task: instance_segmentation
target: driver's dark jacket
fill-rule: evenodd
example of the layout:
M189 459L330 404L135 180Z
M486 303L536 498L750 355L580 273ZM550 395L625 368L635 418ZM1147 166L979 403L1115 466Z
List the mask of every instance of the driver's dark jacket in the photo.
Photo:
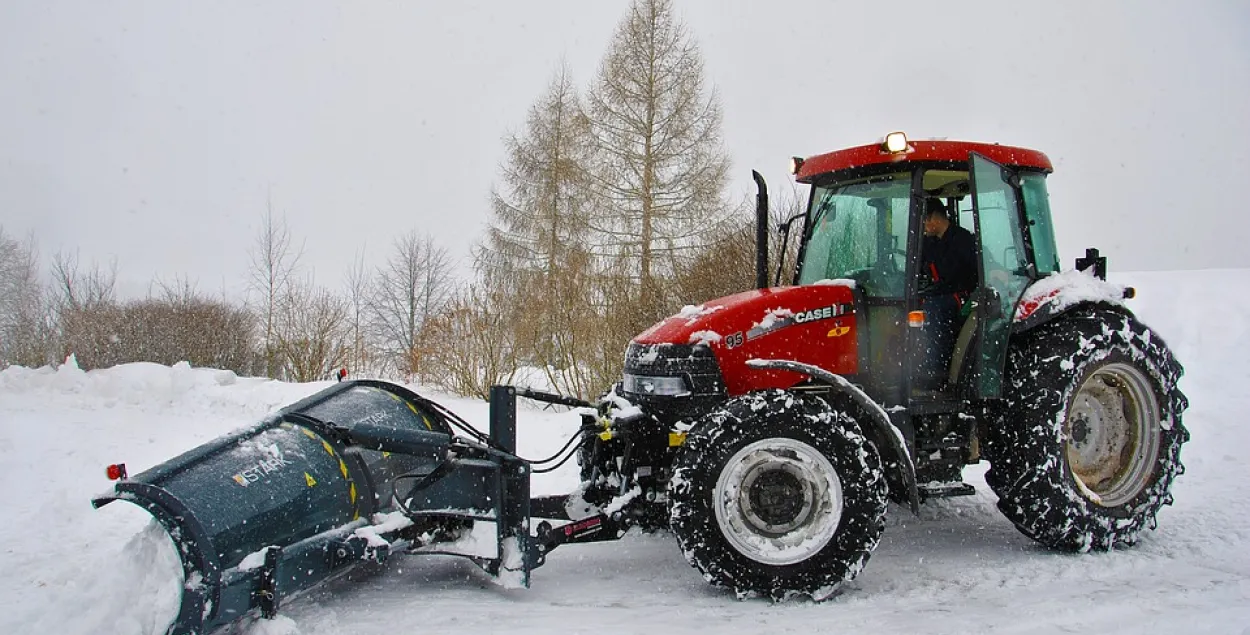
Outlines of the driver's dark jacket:
M952 223L942 237L924 236L922 251L922 267L921 276L932 283L921 291L923 295L935 295L954 294L963 299L978 286L978 265L976 255L976 242L974 236L967 230Z

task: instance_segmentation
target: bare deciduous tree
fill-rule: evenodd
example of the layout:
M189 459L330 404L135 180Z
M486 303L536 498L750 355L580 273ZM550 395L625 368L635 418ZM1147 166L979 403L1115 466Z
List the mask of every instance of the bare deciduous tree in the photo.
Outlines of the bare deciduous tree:
M53 257L52 268L53 283L56 290L56 301L59 309L90 309L105 305L115 304L115 293L117 270L116 260L111 261L107 268L103 268L97 263L93 263L90 269L84 270L80 267L78 253L57 252Z
M585 331L590 337L581 343L589 350L580 355L578 362L585 369L589 378L586 389L590 391L603 391L619 380L625 348L630 339L639 333L637 279L629 273L629 257L623 253L614 258L606 259L602 268L595 276L595 290L586 300L594 306L597 322ZM590 397L593 393L589 392L583 397Z
M755 283L756 222L754 196L748 201L744 201L735 215L737 222L723 227L713 234L710 241L695 253L693 258L678 267L674 288L684 303L698 303L751 289ZM769 256L769 284L773 283L779 264L785 263L780 282L785 285L791 282L797 256L798 235L802 232L802 221L798 221L792 226L788 241L783 245L783 234L778 230L784 222L803 210L806 203L799 192L793 188L788 192L783 190L774 200L770 207Z
M674 14L671 0L635 0L617 29L602 64L597 83L588 96L588 113L599 153L596 173L598 185L609 200L594 223L603 246L627 257L639 288L635 326L641 328L667 313L664 284L678 262L689 257L728 216L721 199L730 160L721 143L721 111L716 92L705 90L703 61L695 43Z
M277 343L279 335L275 331L283 297L287 297L292 277L297 269L303 249L293 250L291 243L291 236L285 220L275 218L271 202L267 204L251 253L249 289L258 295L258 314L261 325L261 344L264 361L264 374L268 377L276 377L279 365Z
M428 322L422 332L422 339L430 344L422 348L424 357L421 363L423 380L441 388L463 395L472 395L487 399L491 385L512 383L517 370L516 349L515 342L508 336L512 331L506 326L513 319L503 308L508 301L499 290L488 291L471 287L449 301L447 308Z
M56 338L59 350L58 361L73 353L84 368L96 368L115 364L118 356L116 352L116 334L123 324L123 318L115 299L116 261L106 269L95 263L87 270L81 269L77 253L58 252L52 258L52 303L57 331Z
M45 293L39 278L37 250L32 236L23 243L7 236L0 226L0 367L15 364L27 366L39 366L49 361L51 338L53 333Z
M374 370L367 334L368 316L368 305L373 282L370 271L365 266L362 250L349 268L345 282L346 292L347 327L349 334L351 351L347 361L351 373L358 374Z
M419 373L418 361L423 357L420 347L420 331L427 321L444 307L454 291L450 258L445 249L436 246L430 236L421 236L414 230L396 240L393 254L386 264L378 269L372 296L369 303L371 327L385 362L397 372L411 377Z
M345 364L352 348L348 326L348 308L345 300L309 282L290 285L281 305L278 321L276 349L283 377L289 381L306 382L327 378L332 372Z
M112 302L80 303L64 307L60 312L63 353L75 355L79 366L85 370L141 361L172 365L183 361L198 367L225 369L250 375L255 357L253 317L246 308L199 295L191 284L183 280L180 285L160 282L161 296L119 303Z
M125 303L123 309L129 317L129 340L137 343L128 354L128 361L148 361L170 365L184 360L194 366L230 370L240 374L251 374L254 370L256 355L255 343L256 324L253 314L244 306L235 305L224 299L213 299L199 292L195 284L185 277L176 277L171 281L155 280L159 294L142 301Z

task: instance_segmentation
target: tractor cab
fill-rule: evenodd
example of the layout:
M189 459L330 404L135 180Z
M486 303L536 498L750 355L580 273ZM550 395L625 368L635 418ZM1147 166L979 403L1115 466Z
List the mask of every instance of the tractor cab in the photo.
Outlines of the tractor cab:
M812 185L793 283L804 287L832 280L853 280L858 308L858 372L850 378L879 403L890 405L928 401L936 409L970 399L996 398L1001 394L1008 333L1016 305L1029 283L1059 269L1044 177L1053 169L1044 153L1000 145L947 141L910 141L901 133L891 133L883 143L857 147L791 162L797 181ZM924 225L928 200L941 200L949 211L949 222L970 232L975 240L976 288L958 297L958 315L951 324L931 320L928 290L933 287L936 269L926 263ZM938 328L953 328L953 351L935 350L932 344ZM934 367L932 355L942 372L925 377L922 369Z

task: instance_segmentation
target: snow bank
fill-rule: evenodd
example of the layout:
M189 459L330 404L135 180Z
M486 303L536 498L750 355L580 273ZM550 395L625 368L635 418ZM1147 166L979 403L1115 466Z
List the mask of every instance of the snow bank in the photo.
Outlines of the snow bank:
M0 392L53 395L62 403L72 403L90 409L132 406L148 411L159 410L197 411L234 416L254 414L259 408L269 412L331 383L292 384L259 378L239 378L232 371L189 367L184 361L171 367L150 363L133 363L92 371L82 371L72 356L55 369L48 367L33 369L13 366L0 372Z

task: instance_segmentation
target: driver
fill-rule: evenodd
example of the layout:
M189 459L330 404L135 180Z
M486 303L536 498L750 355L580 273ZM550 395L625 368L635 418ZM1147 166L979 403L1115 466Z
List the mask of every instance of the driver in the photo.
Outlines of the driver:
M921 267L922 287L920 293L922 306L925 312L928 350L922 376L931 387L937 387L945 376L944 370L949 364L960 322L960 308L978 284L978 271L975 239L969 231L953 223L946 205L939 198L927 198L926 203Z

